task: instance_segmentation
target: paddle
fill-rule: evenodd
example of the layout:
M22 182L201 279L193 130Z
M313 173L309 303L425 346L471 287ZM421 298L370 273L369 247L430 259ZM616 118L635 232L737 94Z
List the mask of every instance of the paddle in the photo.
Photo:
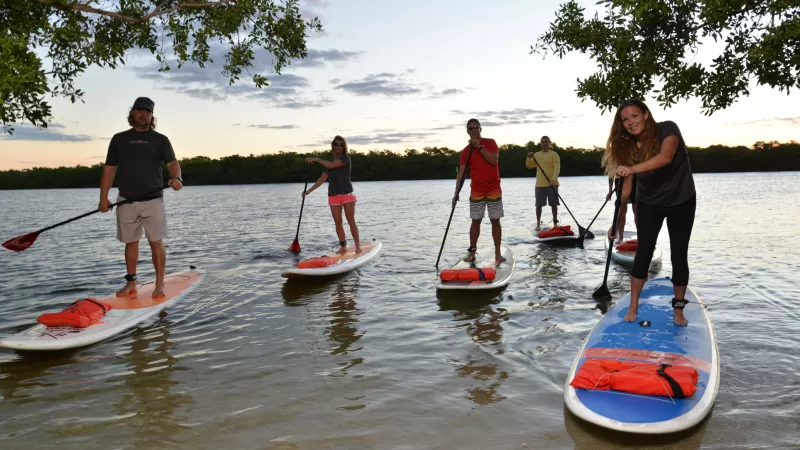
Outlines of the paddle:
M609 200L609 198L607 198L599 210L590 223L587 228L590 228L596 219L602 211ZM583 239L583 237L579 238L582 239Z
M579 233L582 237L578 240L580 246L581 244L582 246L583 236L587 236L591 239L594 239L595 236L589 230L582 228L556 189L556 193L561 202L565 207L572 218L578 226ZM537 167L542 173L545 177L550 184L551 182L551 188L555 188L543 168L539 164L534 155L531 155L536 163Z
M603 284L594 292L593 297L610 298L611 295L607 287L607 280L610 263L610 258L614 247L613 242L613 238L605 237L610 240L608 247ZM615 236L617 231L617 223L620 206L620 201L622 185L624 183L620 183L616 190L616 196L615 207L612 225L612 232L611 234Z
M41 229L9 240L3 243L2 246L10 250L20 252L25 250L33 244L40 234L44 232L77 220L99 212L100 212L100 208L75 217ZM137 199L128 199L109 205L109 210L110 210L117 206L135 201ZM170 185L167 185L148 192L140 197L144 197L167 188Z
M470 161L473 148L472 144L470 144L470 147L466 161L464 174L460 180L456 192L455 197L458 197L460 193L465 181L469 174ZM455 208L456 205L455 201L452 206L450 215L444 236L437 259L435 267L438 269L438 266L443 249L449 229Z
M301 203L300 215L299 215L297 227L296 236L294 240L289 247L289 251L296 253L300 253L301 249L299 242L299 232L302 215L304 204L305 196L303 196ZM311 165L307 165L305 173L305 183L303 192L307 191L308 178L308 174L310 166Z

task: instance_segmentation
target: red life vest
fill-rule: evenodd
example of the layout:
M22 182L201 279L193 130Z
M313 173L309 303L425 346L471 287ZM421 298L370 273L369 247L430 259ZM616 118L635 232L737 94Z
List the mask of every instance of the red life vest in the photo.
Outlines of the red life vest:
M633 252L637 251L638 247L638 240L636 239L632 239L624 242L615 247L619 251L633 251Z
M339 259L329 256L321 256L300 261L297 265L298 268L321 268L330 266L331 264L335 264Z
M539 238L543 238L561 236L574 235L574 232L570 229L570 225L566 225L562 226L558 226L548 230L543 230L538 233Z
M47 313L40 315L37 319L38 322L49 327L68 327L85 328L99 321L113 307L105 303L92 298L76 301L62 311L57 313Z
M451 269L443 270L440 274L440 279L443 281L484 281L482 280L490 281L495 279L496 275L496 270L492 268L464 268L462 269Z
M691 397L696 391L696 385L698 381L698 372L694 367L617 360L613 359L599 359L587 359L581 366L570 383L571 387L592 390L614 390L639 394L680 398Z

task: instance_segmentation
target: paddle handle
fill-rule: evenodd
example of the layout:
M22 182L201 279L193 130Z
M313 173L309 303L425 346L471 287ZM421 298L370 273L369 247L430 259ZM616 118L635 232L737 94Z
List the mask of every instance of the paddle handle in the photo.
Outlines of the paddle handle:
M47 227L41 229L36 231L36 234L39 234L45 231L61 226L80 219L89 216L98 212L100 212L100 208L94 210L72 218ZM112 204L109 206L109 210L116 206L127 203L135 201L135 199L127 199ZM165 189L169 185L144 193L143 196L149 195Z
M300 222L301 224L302 214L304 206L305 195L303 195L301 203L301 208L298 220L296 235L295 241L296 240L298 240L299 236ZM308 179L308 174L310 166L308 164L305 173L305 183L303 192L305 193L307 189Z
M470 173L469 169L470 165L471 156L473 148L472 144L470 144L470 147L466 161L464 174L460 180L456 190L455 196L457 197L460 193L466 179ZM450 216L447 224L445 232L437 259L435 267L439 268L438 267L441 256L446 239L454 212L455 207L455 203L453 203L451 210Z
M616 190L616 197L614 214L612 226L612 235L616 235L619 211L621 206L621 192L623 183L621 181ZM611 256L613 249L613 239L608 237L606 234L606 238L610 240L609 241L604 277L602 286L606 287L610 263Z

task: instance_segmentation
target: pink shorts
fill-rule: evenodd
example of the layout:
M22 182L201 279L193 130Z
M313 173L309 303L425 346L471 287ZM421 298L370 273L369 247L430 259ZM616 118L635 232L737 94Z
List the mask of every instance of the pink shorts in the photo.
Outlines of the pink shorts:
M328 204L332 206L335 205L341 205L352 202L358 202L355 196L351 194L346 194L344 195L336 195L328 197Z

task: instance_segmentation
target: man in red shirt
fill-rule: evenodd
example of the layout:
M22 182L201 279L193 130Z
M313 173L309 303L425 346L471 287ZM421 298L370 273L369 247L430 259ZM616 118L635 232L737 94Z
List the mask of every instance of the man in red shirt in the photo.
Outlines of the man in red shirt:
M474 261L477 243L480 233L481 222L487 209L492 228L492 232L495 248L495 256L498 263L506 260L501 254L501 231L500 218L504 217L498 162L499 150L495 140L481 137L481 127L478 119L470 119L467 123L467 132L470 137L469 144L461 151L460 160L460 169L457 176L456 189L453 201L454 207L459 198L458 190L466 168L468 158L471 183L470 206L470 217L472 221L470 229L470 247L464 261Z

